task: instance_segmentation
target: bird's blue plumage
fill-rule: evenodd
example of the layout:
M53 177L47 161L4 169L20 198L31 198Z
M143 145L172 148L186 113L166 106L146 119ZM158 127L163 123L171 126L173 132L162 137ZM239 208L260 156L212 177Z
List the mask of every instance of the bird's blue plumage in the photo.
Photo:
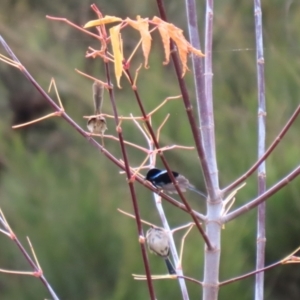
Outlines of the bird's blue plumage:
M166 191L170 193L177 193L177 191L167 171L168 170L161 170L156 168L152 168L147 172L146 177L145 179L151 182L154 186L159 187ZM171 171L174 177L178 184L179 189L183 192L185 192L187 188L188 189L192 190L206 198L206 196L201 192L197 190L194 186L189 183L188 179L176 172L172 171Z
M167 173L167 171L165 170L163 170L161 171L156 174L152 176L151 177L152 180L156 180L155 179L159 178L159 176L160 176Z

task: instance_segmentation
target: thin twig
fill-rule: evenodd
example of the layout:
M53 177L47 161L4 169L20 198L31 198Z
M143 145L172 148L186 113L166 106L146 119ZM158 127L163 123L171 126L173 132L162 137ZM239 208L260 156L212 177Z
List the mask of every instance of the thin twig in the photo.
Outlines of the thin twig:
M261 203L265 201L271 196L277 192L289 183L294 179L300 174L300 166L293 170L293 171L280 181L261 195L246 204L235 210L223 217L222 223L226 223L242 215L248 211L259 205Z
M272 264L268 266L248 273L241 276L236 277L222 282L220 282L219 286L221 286L235 282L257 274L271 269L279 265L282 265L292 263L300 263L299 257L294 256L294 254L298 252L300 249L300 247L299 247L296 249L290 254L281 260Z
M117 210L121 213L131 218L136 219L136 216L120 209L118 208ZM146 225L151 226L149 227L154 226L154 227L156 226L152 223L146 221L142 219L141 218L141 222Z
M79 26L65 18L55 17L50 16L46 15L46 18L50 20L55 21L64 22L77 29L80 31L84 32L84 33L89 35L101 41L102 41L99 35L93 33Z
M204 284L202 282L195 279L194 278L182 275L172 275L166 274L168 275L153 275L151 276L152 280L157 280L172 279L184 279L191 282L195 283L201 286ZM146 280L146 277L143 275L136 274L132 274L135 280Z
M288 131L300 113L300 104L296 109L283 128L269 147L266 151L260 158L257 162L255 162L251 168L240 177L228 186L222 190L223 193L227 193L229 191L233 189L237 186L242 182L244 181L255 172L261 163L266 160L266 159L274 150Z
M257 274L261 272L263 272L271 269L281 264L281 261L280 261L271 265L248 273L241 276L236 277L219 283L219 287L235 282L249 277Z
M61 112L54 112L52 113L51 113L47 115L31 121L17 125L12 126L13 129L17 129L20 128L34 124L46 119L53 117L57 117L61 116Z
M54 87L55 93L57 97L59 104L59 106L62 108L60 109L64 111L64 107L60 98L57 88L54 78L51 78L50 84L48 90L48 92L49 94L52 86Z
M33 270L33 272L13 271L12 271L1 269L2 272L14 274L29 275L31 275L39 278L43 284L48 290L51 296L52 296L54 300L59 300L59 299L49 283L45 277L42 272L42 270L39 265L34 262L15 234L12 230L7 221L1 209L0 210L0 222L1 222L3 226L9 234L9 236L13 242L14 242ZM36 260L37 262L36 256L34 256Z

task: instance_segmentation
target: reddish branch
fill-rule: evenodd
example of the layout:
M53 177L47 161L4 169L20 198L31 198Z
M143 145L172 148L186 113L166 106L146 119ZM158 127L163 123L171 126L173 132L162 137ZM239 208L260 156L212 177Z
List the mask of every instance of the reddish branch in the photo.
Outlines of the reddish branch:
M254 173L262 162L266 160L267 157L271 154L290 128L295 121L298 116L300 112L300 105L299 105L293 114L275 139L266 151L254 165L246 172L239 178L228 186L222 190L225 194L226 193L232 190Z

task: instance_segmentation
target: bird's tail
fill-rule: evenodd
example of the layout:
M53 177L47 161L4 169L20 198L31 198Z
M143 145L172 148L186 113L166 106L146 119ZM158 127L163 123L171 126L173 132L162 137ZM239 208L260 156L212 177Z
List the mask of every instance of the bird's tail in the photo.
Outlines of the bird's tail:
M167 258L169 257L165 258L165 261L169 274L172 275L176 274L175 268L174 267L169 258Z
M206 199L207 197L205 194L195 188L194 186L190 185L189 184L188 189L189 189L197 193Z
M95 114L99 114L101 113L102 103L103 105L103 100L104 86L98 82L96 80L93 85L93 96L94 102Z

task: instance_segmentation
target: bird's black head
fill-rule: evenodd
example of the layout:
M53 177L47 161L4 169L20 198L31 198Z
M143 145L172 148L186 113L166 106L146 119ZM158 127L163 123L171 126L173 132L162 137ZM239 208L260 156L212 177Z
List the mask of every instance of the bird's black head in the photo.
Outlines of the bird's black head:
M145 179L151 182L155 176L159 174L160 172L161 174L161 170L156 168L153 168L151 169L147 172L146 177Z

